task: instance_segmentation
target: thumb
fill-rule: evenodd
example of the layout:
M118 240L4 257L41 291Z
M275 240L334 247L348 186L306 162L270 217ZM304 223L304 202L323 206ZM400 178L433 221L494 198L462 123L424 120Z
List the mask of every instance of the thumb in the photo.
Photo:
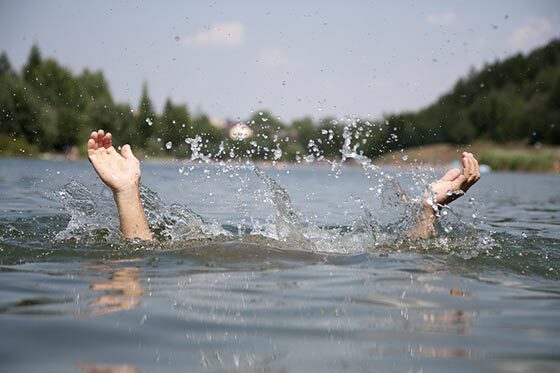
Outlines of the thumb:
M134 157L131 148L129 144L125 144L122 148L121 151L121 155L126 159L128 159Z
M442 180L448 181L452 181L456 179L461 173L461 172L459 169L455 168L450 170L442 177Z
M462 184L468 179L462 174L461 174L452 182L452 186L453 190L457 190L462 189Z

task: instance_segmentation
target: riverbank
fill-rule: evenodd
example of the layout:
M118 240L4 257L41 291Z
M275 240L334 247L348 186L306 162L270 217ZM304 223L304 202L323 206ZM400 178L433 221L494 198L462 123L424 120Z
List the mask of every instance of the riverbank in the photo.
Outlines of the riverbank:
M560 173L560 146L529 146L520 143L504 144L497 144L489 142L479 142L463 146L448 144L435 144L404 149L400 151L389 152L373 160L373 164L403 167L409 167L415 164L439 166L446 166L458 160L462 151L469 151L476 155L480 163L490 166L492 170L503 171L534 172ZM36 146L29 144L21 139L13 140L5 136L0 135L0 156L34 158L54 160L75 160L79 157L85 157L84 152L73 151L68 154L52 152L41 153ZM180 159L169 157L155 156L157 157L143 157L144 160L163 162L182 162L186 159ZM255 160L264 166L273 164L269 161ZM288 165L289 161L274 162L276 166ZM322 162L314 162L316 166Z
M478 142L473 144L462 146L447 144L436 144L417 147L387 153L376 159L374 163L380 165L399 165L426 164L438 166L447 165L460 158L461 151L469 151L476 155L479 163L490 166L492 170L507 171L560 173L560 146L529 146L517 143L503 145L487 142Z

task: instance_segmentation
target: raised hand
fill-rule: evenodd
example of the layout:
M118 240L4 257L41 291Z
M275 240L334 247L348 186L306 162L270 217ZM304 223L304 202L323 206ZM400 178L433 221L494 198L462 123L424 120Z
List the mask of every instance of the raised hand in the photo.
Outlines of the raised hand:
M112 189L116 193L132 189L138 191L140 183L140 165L138 160L133 154L129 145L124 145L121 150L121 154L118 153L112 145L112 137L111 133L106 133L102 129L92 132L88 141L87 146L88 159L92 164L96 172L104 183Z
M463 195L466 191L480 179L480 171L478 161L474 158L473 153L463 152L461 161L463 168L462 170L456 169L450 169L440 180L433 182L430 186L432 195L423 202L426 207L432 207L434 201L437 205L446 205Z
M133 154L129 145L123 145L120 155L112 145L112 135L101 130L91 133L87 146L88 157L96 172L104 183L112 189L119 213L120 229L124 237L131 238L138 238L151 241L152 237L140 198L140 164L138 160Z
M423 200L423 208L417 217L415 225L407 230L407 234L411 239L426 238L434 236L436 232L435 228L436 212L440 206L448 204L462 195L473 185L480 179L480 171L478 163L472 153L463 152L461 162L463 167L462 170L456 169L451 169L440 179L430 184L430 193L427 192Z

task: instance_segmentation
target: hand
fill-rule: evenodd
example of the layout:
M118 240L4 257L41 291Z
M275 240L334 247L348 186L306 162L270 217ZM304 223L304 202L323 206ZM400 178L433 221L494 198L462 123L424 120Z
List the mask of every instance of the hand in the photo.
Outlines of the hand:
M424 200L424 206L426 207L433 208L431 201L441 205L446 205L463 195L466 191L480 179L480 171L478 163L472 153L463 152L461 161L463 167L462 171L458 169L450 169L440 180L433 182L430 186L433 199L429 198Z
M140 183L140 165L138 160L133 154L129 145L123 145L120 155L112 145L112 137L111 133L105 134L102 129L91 133L87 146L88 159L103 182L116 193L124 192L133 190L138 191Z

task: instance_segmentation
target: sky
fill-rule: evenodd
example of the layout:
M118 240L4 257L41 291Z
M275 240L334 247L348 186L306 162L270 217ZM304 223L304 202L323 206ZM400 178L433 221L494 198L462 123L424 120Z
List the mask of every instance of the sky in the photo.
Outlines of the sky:
M191 111L207 113L212 119L242 119L261 109L268 109L286 121L306 115L316 118L349 115L378 118L384 113L416 110L433 102L471 69L520 52L524 53L560 35L560 0L505 1L373 1L357 0L335 1L139 1L0 1L0 49L6 52L13 66L19 69L25 64L32 44L37 44L45 57L52 57L78 74L85 68L103 71L116 101L138 104L143 82L148 84L150 96L159 111L168 97L175 103L186 103Z

